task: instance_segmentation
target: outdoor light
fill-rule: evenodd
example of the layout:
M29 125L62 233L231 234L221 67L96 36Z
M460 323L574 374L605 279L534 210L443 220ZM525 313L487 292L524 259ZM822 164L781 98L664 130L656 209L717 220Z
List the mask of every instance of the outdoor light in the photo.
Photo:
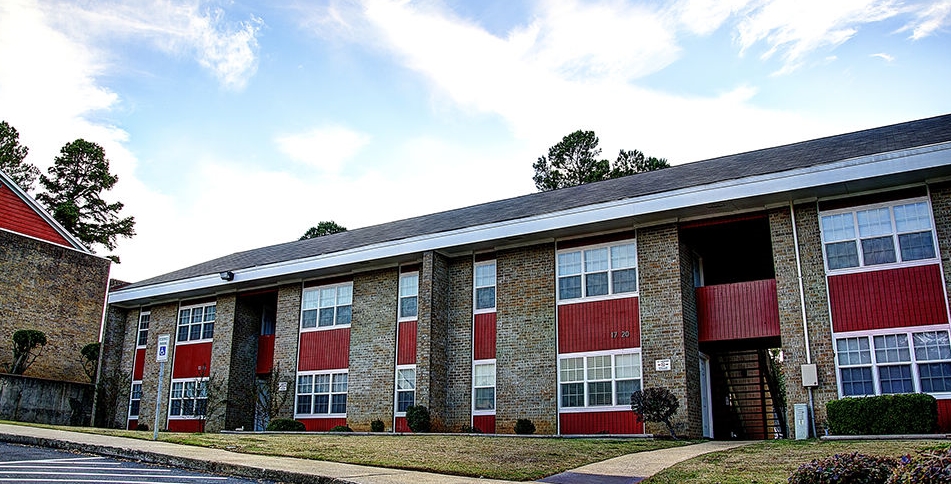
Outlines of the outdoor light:
M220 278L225 281L230 281L234 279L234 273L231 271L224 271L219 274Z

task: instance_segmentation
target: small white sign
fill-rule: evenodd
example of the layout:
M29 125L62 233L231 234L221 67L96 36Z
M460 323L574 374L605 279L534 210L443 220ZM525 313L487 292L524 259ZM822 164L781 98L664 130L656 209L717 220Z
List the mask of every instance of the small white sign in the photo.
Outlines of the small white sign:
M287 391L288 386L288 382L284 381L280 381L278 385L278 391Z
M156 362L163 362L168 360L168 352L170 341L170 335L166 334L164 335L159 335L158 338L157 357Z
M659 359L655 361L655 371L671 371L671 359Z

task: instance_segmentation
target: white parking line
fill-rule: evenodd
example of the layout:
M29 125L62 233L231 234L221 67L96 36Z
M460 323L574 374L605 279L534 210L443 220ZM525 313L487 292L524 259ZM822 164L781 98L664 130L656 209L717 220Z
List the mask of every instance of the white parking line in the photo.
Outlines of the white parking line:
M73 472L66 473L62 472L44 471L0 471L0 474L27 475L60 475L67 474L73 476L90 476L113 477L139 477L139 474L109 473L89 473L83 472L79 473ZM193 480L226 480L226 477L194 476L168 476L156 475L149 477L156 479L164 479L175 478ZM138 469L129 469L133 471Z
M44 459L13 461L0 461L0 466L15 464L33 463L38 464L47 464L70 463L83 464L79 461L84 461L103 460L105 457L81 457L79 458Z

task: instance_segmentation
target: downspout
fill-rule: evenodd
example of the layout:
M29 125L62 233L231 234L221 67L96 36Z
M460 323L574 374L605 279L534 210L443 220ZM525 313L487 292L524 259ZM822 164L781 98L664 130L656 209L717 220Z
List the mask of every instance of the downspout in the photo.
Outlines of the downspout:
M791 218L796 262L798 285L800 301L801 316L805 346L806 360L806 364L812 364L811 357L810 341L808 327L805 302L804 287L796 218L792 200L789 204ZM818 437L815 424L814 400L813 387L807 387L809 400L808 405L813 436Z

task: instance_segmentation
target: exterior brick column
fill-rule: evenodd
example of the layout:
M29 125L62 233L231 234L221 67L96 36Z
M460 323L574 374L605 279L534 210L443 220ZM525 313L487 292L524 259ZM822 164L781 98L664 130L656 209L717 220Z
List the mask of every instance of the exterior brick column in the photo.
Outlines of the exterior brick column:
M98 372L99 378L94 407L94 425L102 427L126 428L130 387L124 383L128 380L131 382L138 324L139 311L110 306L107 311L101 346L101 354ZM118 394L116 402L103 400L110 393Z
M825 403L838 398L827 291L816 203L795 206L795 214L806 306L806 315L812 360L817 366L820 385L813 390L815 419L819 430L825 419ZM801 365L806 364L806 345L803 330L802 311L791 216L789 207L770 210L769 219L779 309L780 329L784 357L783 368L786 389L787 415L791 433L794 425L794 403L808 403L808 389L802 386Z
M235 301L234 318L230 333L230 353L225 353L224 345L221 346L221 353L216 352L217 347L213 346L211 368L216 375L224 364L228 366L229 379L225 380L228 403L224 416L224 428L229 430L241 427L247 430L254 430L254 415L257 402L256 381L256 370L258 338L262 316L259 308L249 304L248 300L239 297ZM218 341L218 327L216 322L215 341Z
M143 372L142 395L140 406L139 422L148 425L151 430L154 423L156 396L160 363L156 361L155 351L157 347L158 335L167 334L171 336L171 341L169 347L169 358L165 365L164 379L162 383L161 410L159 417L159 430L167 429L168 402L175 348L174 344L177 325L179 302L174 302L151 307L151 311L149 332ZM138 313L134 312L135 317L137 322ZM127 357L132 358L131 351Z
M356 431L369 431L371 422L376 419L382 420L390 432L394 415L396 330L399 274L397 267L358 274L354 276L354 288L352 313L351 340L349 359L349 388L347 414L348 425Z
M944 281L946 285L946 294L951 296L951 183L946 182L929 186L929 188L938 244L938 252L942 265L944 273ZM947 302L951 305L951 299Z
M419 281L419 316L417 330L417 346L416 405L426 405L429 410L437 431L445 424L446 381L448 300L449 296L449 275L447 259L439 254L430 251L423 254L423 259Z
M473 280L473 260L470 255L451 260L449 264L449 281L450 286L447 330L446 369L446 403L443 423L451 430L460 430L462 426L471 424L473 318L472 314Z
M279 380L287 384L284 401L279 412L272 418L293 418L294 413L296 386L296 375L298 356L299 333L301 309L302 286L299 282L278 287L275 328L274 359L274 371ZM276 395L278 399L283 398Z
M680 402L680 408L675 416L675 429L688 437L699 437L702 433L702 421L700 395L698 335L696 309L689 254L679 241L678 227L674 224L638 229L637 240L640 281L639 301L641 332L643 387L665 387L675 394ZM670 371L655 371L655 360L669 359L672 365ZM667 432L663 424L648 424L645 430L662 435Z
M238 374L233 374L229 364L231 360L234 333L236 302L236 298L234 294L218 296L216 303L216 317L212 343L210 367L207 374L208 379L209 413L205 422L205 432L217 432L224 429L228 410L223 404L213 402L228 400L232 383L232 378L240 378Z
M534 246L503 251L497 253L497 301L496 430L500 433L513 433L517 418L532 419L538 434L553 434L557 432L557 366L555 312L555 244L541 244Z

